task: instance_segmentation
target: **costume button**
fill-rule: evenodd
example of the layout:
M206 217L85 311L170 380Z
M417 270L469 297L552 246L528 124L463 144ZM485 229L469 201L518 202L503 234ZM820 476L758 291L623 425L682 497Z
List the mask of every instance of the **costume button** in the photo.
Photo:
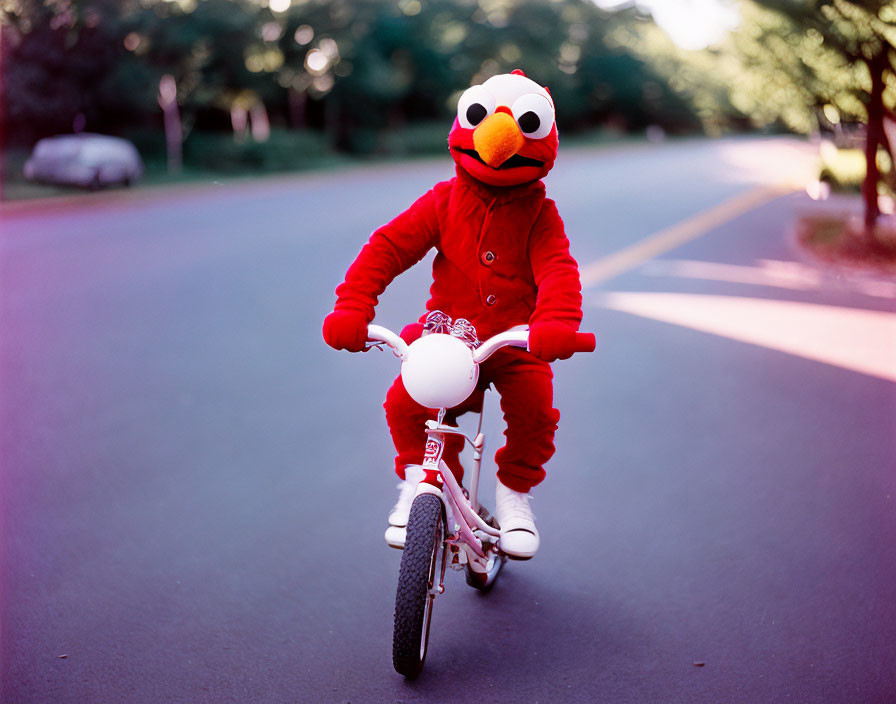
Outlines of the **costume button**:
M496 259L496 255L490 251L486 251L481 255L481 259L483 263L487 265L492 263Z
M486 304L490 306L494 305L497 301L497 297L495 295L491 294L486 298Z

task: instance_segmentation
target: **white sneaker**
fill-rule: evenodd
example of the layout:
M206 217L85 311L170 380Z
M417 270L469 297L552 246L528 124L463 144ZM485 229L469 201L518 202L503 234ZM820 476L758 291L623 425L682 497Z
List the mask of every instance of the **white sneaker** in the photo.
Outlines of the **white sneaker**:
M399 549L403 549L406 537L406 527L417 487L424 474L422 467L418 465L410 465L405 468L406 479L397 484L399 491L398 499L388 517L389 526L385 533L385 540L389 546Z
M510 557L518 559L529 559L537 552L540 542L539 535L534 522L534 517L529 502L531 498L530 494L515 491L505 486L499 480L496 485L496 501L495 516L499 524L501 532L498 547Z

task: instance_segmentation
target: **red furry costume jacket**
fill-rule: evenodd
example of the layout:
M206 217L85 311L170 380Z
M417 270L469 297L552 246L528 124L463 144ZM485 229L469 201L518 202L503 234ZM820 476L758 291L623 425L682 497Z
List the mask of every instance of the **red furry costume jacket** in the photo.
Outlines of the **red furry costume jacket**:
M378 297L398 274L408 269L435 247L437 251L433 266L433 282L426 310L441 310L453 318L464 317L472 322L482 340L516 325L552 322L577 330L582 317L582 301L578 267L569 250L569 243L554 202L546 197L541 180L512 188L490 187L472 178L458 165L456 178L437 184L397 218L375 231L346 274L345 281L337 287L336 311L354 311L372 321Z

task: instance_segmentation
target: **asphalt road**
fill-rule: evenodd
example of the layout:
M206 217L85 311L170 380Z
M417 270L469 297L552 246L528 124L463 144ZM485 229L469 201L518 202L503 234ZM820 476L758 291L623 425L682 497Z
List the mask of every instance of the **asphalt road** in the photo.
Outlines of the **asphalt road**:
M887 703L896 699L896 380L811 356L798 316L779 335L798 338L790 352L685 322L663 322L663 305L690 314L707 301L805 304L807 311L875 311L890 326L896 307L891 281L819 270L794 247L789 224L813 203L799 194L772 198L587 288L585 328L598 332L599 352L556 364L556 403L562 412L557 453L534 501L543 543L535 560L510 564L490 595L474 594L455 573L436 605L429 658L421 679L409 684L391 670L391 618L399 554L383 545L384 518L394 499L391 452L380 403L396 369L392 355L335 353L318 333L343 272L369 233L452 170L446 159L245 183L82 198L0 209L0 551L0 701L10 704L61 702L638 702ZM563 152L548 182L583 267L786 174L802 152L787 141L737 140L626 146ZM377 322L396 329L419 313L429 283L426 265L405 274L383 298ZM872 327L854 339L853 349L896 349ZM765 330L770 326L723 308L714 317ZM501 439L494 398L486 418L492 451Z

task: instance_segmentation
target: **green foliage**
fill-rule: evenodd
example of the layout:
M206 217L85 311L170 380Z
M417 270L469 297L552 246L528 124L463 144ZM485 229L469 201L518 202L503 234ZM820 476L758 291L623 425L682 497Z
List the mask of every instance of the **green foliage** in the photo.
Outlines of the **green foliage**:
M753 0L749 3L744 0L745 30L734 36L735 48L745 59L741 61L751 80L732 90L732 100L760 124L779 119L800 132L840 130L843 122L861 122L865 127L865 173L862 188L865 213L864 225L869 238L873 239L880 208L879 194L892 188L889 166L882 170L878 163L880 153L892 155L896 146L890 143L885 130L886 119L894 118L896 57L896 7L888 0Z
M274 130L266 141L258 142L248 139L241 142L236 141L232 134L193 132L184 142L184 162L186 167L192 170L230 172L279 172L304 169L319 165L328 152L328 148L325 137L319 133L306 130Z
M422 122L410 124L400 129L387 132L384 136L380 151L393 155L403 156L448 154L448 133L449 129L444 120L433 122Z
M1 84L7 141L29 144L40 136L69 131L80 113L88 130L114 133L160 130L162 117L157 98L160 77L168 73L175 78L185 132L230 131L231 110L263 105L275 127L319 131L334 148L360 153L441 149L461 90L492 75L520 68L553 91L561 130L583 130L608 125L624 130L639 130L654 123L675 134L724 125L734 111L722 104L713 111L702 83L677 79L694 66L691 60L659 43L657 26L631 7L610 14L588 0L296 0L282 13L257 0L1 0L3 80ZM215 152L223 162L270 161L264 145L226 146ZM188 159L199 153L187 138ZM441 122L439 138L432 126ZM402 140L392 135L407 130Z
M720 66L728 75L732 103L758 125L784 124L794 130L806 133L820 129L830 129L840 122L866 122L871 80L868 63L881 54L892 67L893 44L896 40L896 9L891 2L880 0L742 0L740 6L742 18L741 26L720 56ZM891 109L896 103L896 85L891 72L883 96L884 104ZM825 105L835 107L826 113L837 117L833 124L822 110Z
M841 190L858 191L866 175L865 156L860 149L846 149L840 150L834 149L822 151L822 160L819 179L828 182L834 189Z
M110 66L115 66L124 51L117 39L113 10L106 2L78 8L63 2L39 3L32 0L4 7L0 48L3 71L0 87L7 133L20 133L31 139L48 132L70 131L75 117L81 113L94 125L102 122L100 91L106 81Z

